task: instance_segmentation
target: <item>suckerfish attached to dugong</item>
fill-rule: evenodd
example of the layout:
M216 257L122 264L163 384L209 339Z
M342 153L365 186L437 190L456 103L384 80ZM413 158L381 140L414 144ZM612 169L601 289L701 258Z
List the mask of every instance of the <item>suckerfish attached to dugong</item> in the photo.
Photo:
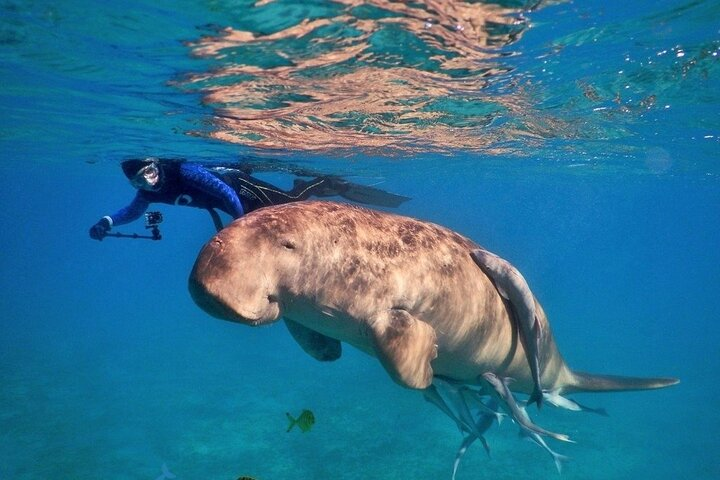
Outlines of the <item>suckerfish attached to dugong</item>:
M535 300L526 281L520 272L510 263L496 255L481 248L471 251L471 256L482 270L486 272L493 282L501 296L509 302L508 307L519 330L523 346L527 353L528 361L534 384L534 388L527 403L536 403L540 408L543 397L540 375L539 350L542 332L535 310Z
M518 341L518 329L505 302L486 273L476 263L470 254L480 246L455 232L432 223L346 204L327 202L301 202L263 208L242 217L214 236L201 250L188 281L193 300L208 313L218 318L255 326L285 319L294 338L306 352L323 361L340 357L342 341L378 358L395 382L409 388L426 389L437 374L458 383L481 385L481 375L489 371L500 377L513 377L512 391L531 394L536 387L522 342ZM533 299L537 324L543 333L537 345L542 387L559 393L653 389L674 385L676 378L637 378L588 374L570 370L559 353L542 307Z

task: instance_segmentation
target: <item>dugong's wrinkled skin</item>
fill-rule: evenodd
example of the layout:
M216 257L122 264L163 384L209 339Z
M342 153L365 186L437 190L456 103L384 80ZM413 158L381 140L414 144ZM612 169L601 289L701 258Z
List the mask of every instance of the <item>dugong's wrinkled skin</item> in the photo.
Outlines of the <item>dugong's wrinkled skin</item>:
M266 324L284 318L290 321L290 331L304 350L322 361L339 358L341 341L379 358L393 379L405 387L424 389L430 385L434 374L466 384L480 384L483 372L514 378L513 391L532 393L534 384L525 352L505 302L489 278L469 255L478 245L451 230L430 223L350 205L328 202L300 202L259 209L237 220L210 240L200 252L189 280L189 289L196 303L213 316L250 325ZM535 314L543 334L537 347L543 388L562 392L660 388L677 382L673 379L640 379L582 374L569 370L556 345L542 307L535 300Z

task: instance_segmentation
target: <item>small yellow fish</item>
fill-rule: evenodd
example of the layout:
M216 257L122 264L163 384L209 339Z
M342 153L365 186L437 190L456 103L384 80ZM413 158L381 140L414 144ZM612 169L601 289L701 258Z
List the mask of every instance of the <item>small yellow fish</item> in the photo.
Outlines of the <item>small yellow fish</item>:
M290 413L285 413L290 423L288 424L287 432L290 432L292 428L296 425L300 428L303 433L308 432L311 428L315 421L314 414L310 410L304 409L296 420Z

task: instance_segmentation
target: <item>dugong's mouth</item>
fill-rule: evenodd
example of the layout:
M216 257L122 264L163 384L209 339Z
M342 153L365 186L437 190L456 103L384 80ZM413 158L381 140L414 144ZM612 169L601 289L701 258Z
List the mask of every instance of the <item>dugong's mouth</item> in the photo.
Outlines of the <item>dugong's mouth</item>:
M195 275L191 275L188 285L191 296L197 305L208 314L219 319L255 326L275 321L280 317L280 306L276 297L269 295L255 302L243 302L238 299L212 292L207 285L197 279ZM253 305L258 308L248 309L240 305L247 303Z

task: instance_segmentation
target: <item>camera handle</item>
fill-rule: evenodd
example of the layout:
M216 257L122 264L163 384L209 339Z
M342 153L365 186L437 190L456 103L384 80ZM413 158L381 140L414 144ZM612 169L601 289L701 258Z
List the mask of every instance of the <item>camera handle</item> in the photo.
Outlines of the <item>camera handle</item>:
M141 235L136 233L130 234L125 234L117 232L118 233L106 233L105 236L108 237L138 239L161 240L162 236L158 228L153 226L152 232L151 230L152 235Z
M151 229L151 235L142 235L135 233L131 234L115 233L105 233L105 236L120 238L143 239L147 239L156 241L163 239L159 229L159 225L163 220L162 212L154 211L152 212L147 212L145 215L146 220L145 229Z

